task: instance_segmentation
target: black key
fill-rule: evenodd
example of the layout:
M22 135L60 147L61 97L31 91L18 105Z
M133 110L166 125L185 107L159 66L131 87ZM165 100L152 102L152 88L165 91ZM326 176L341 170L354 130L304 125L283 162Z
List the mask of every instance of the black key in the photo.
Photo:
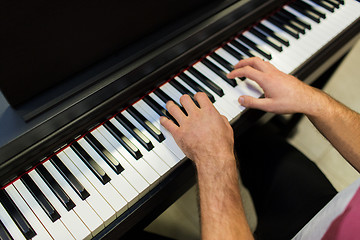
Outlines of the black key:
M164 103L166 103L169 101L175 102L173 103L175 104L183 111L186 116L188 115L185 109L180 105L172 98L170 96L160 89L156 89L154 92L154 94L160 98ZM170 114L168 112L168 111L166 111L166 115Z
M176 79L172 79L169 83L182 94L186 94L193 98L194 96L194 94L188 89L177 81Z
M200 108L199 104L198 103L194 98L194 94L189 90L178 82L178 81L174 79L169 82L169 83L182 94L184 95L185 94L189 95L194 102L196 106Z
M225 59L214 52L211 56L211 57L225 68L230 72L234 70L234 68L232 64L230 63ZM234 83L231 83L236 85L237 85L236 81L234 79ZM245 77L242 77L239 79L244 80L245 80Z
M107 130L113 135L128 152L137 160L141 158L142 156L141 152L140 151L126 136L121 133L119 129L110 122L106 122L104 125Z
M222 66L230 72L233 70L234 70L234 68L232 64L222 57L215 52L213 53L212 53L210 57L212 58Z
M205 76L193 67L190 67L188 70L194 77L200 81L219 96L222 97L224 94L223 90L220 87L210 80Z
M101 182L104 185L111 180L110 178L105 172L89 154L82 148L78 142L74 142L71 146L71 150L72 148L74 151L84 163L94 174Z
M32 195L36 200L45 212L53 222L54 222L60 218L60 215L48 200L32 179L28 174L26 174L22 176L21 180L27 188Z
M152 150L154 147L151 141L138 129L125 117L121 114L121 113L115 116L116 120L120 122L121 125L137 139L148 151Z
M296 30L292 28L288 25L284 23L280 22L275 19L270 17L270 18L267 19L268 21L278 27L286 32L292 36L297 39L299 39L299 32Z
M267 36L262 33L256 29L254 28L253 28L249 31L253 34L259 38L263 41L265 42L275 49L280 52L283 50L282 47L281 43L269 36Z
M201 86L197 83L190 77L187 75L183 73L181 73L179 77L185 82L192 88L197 92L204 92L209 98L212 103L216 102L214 96Z
M104 160L117 174L120 174L124 169L118 161L102 144L91 134L87 134L84 138L93 148Z
M139 112L133 107L131 105L127 110L130 114L131 115L155 138L158 142L161 142L166 139L165 138L164 136L159 129L158 129L148 120Z
M2 222L0 219L0 239L3 240L13 240L13 239Z
M12 200L5 190L0 190L0 201L7 212L11 217L22 233L26 239L30 239L36 236L36 233L24 216L22 214L16 205Z
M310 19L316 22L316 23L320 23L320 17L307 9L304 8L296 4L292 3L293 4L288 5L297 11L308 17Z
M246 37L244 36L239 36L238 38L243 42L254 50L256 51L269 60L273 59L272 58L271 53L270 53L263 49L255 43Z
M237 86L235 79L230 79L226 77L227 73L225 72L217 66L212 62L206 58L202 60L202 63L206 66L225 81L233 87ZM219 58L221 58L220 55Z
M331 4L325 1L319 0L311 0L311 1L327 10L331 12L334 12L335 7Z
M255 28L261 31L265 34L267 34L280 42L286 46L288 46L290 45L289 40L277 33L270 29L264 25L260 23Z
M249 57L253 57L255 56L252 51L236 40L234 40L229 43L231 44L237 49Z
M278 12L280 13L284 16L285 16L290 19L296 22L306 28L310 30L311 30L311 25L309 23L304 20L299 18L293 14L284 9L282 9Z
M164 108L159 104L152 98L150 96L146 96L143 100L160 116L163 116L168 118L172 120L175 124L179 126L179 125L175 118Z
M338 1L334 0L324 0L324 2L326 2L330 4L336 8L339 8L340 5Z
M36 169L37 172L48 186L68 211L69 211L76 206L75 205L74 203L64 191L58 183L47 170L43 165L39 165Z
M300 33L305 34L305 27L299 24L291 19L287 18L287 16L281 14L283 13L279 12L278 13L272 16L274 18L279 21L289 25L292 28L296 30Z
M224 45L226 46L223 46L223 49L229 53L229 54L233 56L239 61L243 59L244 59L244 57L241 53L237 51L233 48L228 45Z
M322 18L324 19L326 18L326 14L323 12L317 9L311 5L301 0L299 0L294 3L296 4L303 7L304 8L305 8Z
M80 197L83 201L84 200L90 195L87 191L83 186L70 171L57 156L53 156L50 160L54 165L60 173L75 191Z
M160 89L156 89L154 92L154 94L160 98L164 103L167 103L168 101L172 101L177 105L178 105L174 99L170 97L170 96Z

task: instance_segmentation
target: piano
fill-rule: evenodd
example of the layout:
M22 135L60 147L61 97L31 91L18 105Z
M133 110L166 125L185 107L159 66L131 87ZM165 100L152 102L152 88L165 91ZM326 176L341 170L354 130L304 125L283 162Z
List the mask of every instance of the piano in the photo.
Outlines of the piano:
M205 91L218 110L229 119L236 132L240 132L268 115L260 111L245 109L237 104L237 97L245 93L260 98L263 91L250 79L226 79L225 75L239 59L257 56L270 62L283 71L294 75L310 84L346 54L359 37L360 1L322 0L269 1L251 0L247 1L227 1L195 18L189 18L195 22L179 26L178 31L150 50L142 45L138 51L128 53L126 62L121 57L114 57L95 70L86 72L85 77L100 79L84 88L76 89L64 100L58 102L56 97L44 104L38 99L17 108L6 105L5 100L1 95L0 122L0 185L0 239L117 239L132 231L136 231L143 228L195 183L195 172L191 160L187 159L166 130L160 126L159 116L167 114L165 104L170 99L178 103L181 95L186 93L191 96L198 91ZM30 112L30 105L35 105Z

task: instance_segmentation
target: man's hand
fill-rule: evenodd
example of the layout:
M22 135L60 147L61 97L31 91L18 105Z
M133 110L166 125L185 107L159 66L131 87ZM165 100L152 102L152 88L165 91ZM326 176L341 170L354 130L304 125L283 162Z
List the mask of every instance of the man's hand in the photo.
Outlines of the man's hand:
M197 166L202 161L213 159L221 159L225 157L229 158L233 157L233 132L228 120L217 111L205 93L199 92L194 97L200 107L199 109L188 95L184 95L180 98L180 102L186 111L187 115L174 103L172 101L168 102L166 106L169 112L176 120L179 123L180 127L170 120L165 117L160 118L161 124L172 134L176 142L188 157L194 161Z
M165 117L160 118L161 123L172 135L179 146L189 158L195 162L197 173L200 198L201 227L202 239L252 239L252 235L248 225L243 211L238 183L238 173L233 148L234 142L233 135L233 131L227 119L217 111L205 93L195 93L194 99L198 102L200 108L196 106L192 99L188 95L184 95L180 98L180 102L186 111L187 115L176 105L172 101L168 102L166 106L168 111L175 119L178 122L179 126Z
M307 114L311 114L318 109L315 104L319 94L321 94L319 90L311 87L292 76L284 73L280 71L271 64L262 60L257 57L242 60L234 66L234 70L228 74L228 78L242 77L246 77L256 82L264 90L265 98L258 99L248 96L240 96L239 101L244 107L255 108L262 110L281 114L298 112Z

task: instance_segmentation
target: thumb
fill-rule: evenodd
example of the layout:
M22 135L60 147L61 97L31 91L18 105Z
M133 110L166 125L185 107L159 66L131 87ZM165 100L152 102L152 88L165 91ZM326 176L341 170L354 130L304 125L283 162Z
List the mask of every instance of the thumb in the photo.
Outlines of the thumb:
M243 106L247 108L253 108L265 111L269 111L271 106L271 99L267 98L255 98L250 96L244 95L245 96L240 96L238 102Z

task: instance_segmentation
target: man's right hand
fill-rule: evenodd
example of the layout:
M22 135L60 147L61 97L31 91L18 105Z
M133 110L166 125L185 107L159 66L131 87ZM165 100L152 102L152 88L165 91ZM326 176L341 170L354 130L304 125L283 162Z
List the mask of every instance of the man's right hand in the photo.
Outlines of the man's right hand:
M280 114L290 113L294 113L298 112L312 115L312 113L317 111L317 101L322 100L325 94L318 90L304 83L292 76L282 72L268 62L264 61L257 57L252 57L241 61L234 66L234 70L228 74L228 78L242 77L246 77L256 82L264 90L265 98L260 98L260 99L249 96L240 96L239 101L242 106Z

